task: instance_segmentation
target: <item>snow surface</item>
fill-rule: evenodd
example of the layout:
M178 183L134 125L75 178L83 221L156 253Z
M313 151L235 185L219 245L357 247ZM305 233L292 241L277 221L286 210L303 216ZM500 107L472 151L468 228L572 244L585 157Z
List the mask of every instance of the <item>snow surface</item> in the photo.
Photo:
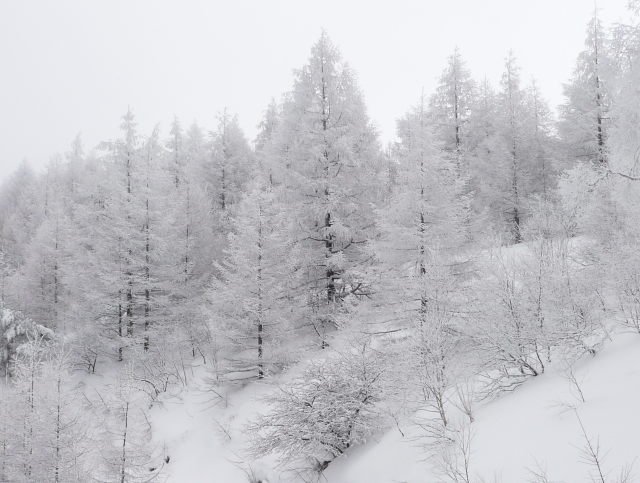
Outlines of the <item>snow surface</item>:
M581 458L580 451L586 443L576 413L580 417L589 438L599 442L609 480L613 482L625 465L634 463L640 452L640 333L617 333L595 356L587 355L573 365L573 373L580 386L586 402L582 402L574 386L567 377L567 364L552 365L545 374L529 380L512 392L494 400L477 402L473 432L471 468L475 481L519 482L532 480L531 470L546 467L549 481L579 482L588 481L591 468ZM229 390L222 401L203 390L194 388L155 407L151 415L156 441L166 446L171 459L169 483L247 483L251 474L255 481L274 483L288 480L277 470L273 461L249 462L242 450L247 438L240 430L257 413L268 409L257 397L274 389L267 384L253 383L243 388ZM404 435L394 427L365 445L351 448L346 455L334 461L324 473L324 481L331 483L412 483L438 481L421 443L419 429L406 424L400 426ZM202 370L200 380L206 375Z

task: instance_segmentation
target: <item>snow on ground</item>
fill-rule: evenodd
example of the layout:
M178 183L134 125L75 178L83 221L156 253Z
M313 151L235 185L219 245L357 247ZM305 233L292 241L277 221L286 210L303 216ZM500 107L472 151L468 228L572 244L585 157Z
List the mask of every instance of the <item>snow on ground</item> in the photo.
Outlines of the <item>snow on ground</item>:
M580 482L589 480L590 467L581 459L580 450L586 443L576 413L580 418L588 436L595 443L598 439L610 481L614 481L625 464L633 464L640 452L640 334L626 333L615 335L596 356L587 355L573 365L573 373L585 398L584 403L567 376L566 365L553 366L544 374L528 381L514 391L492 401L477 403L473 432L471 469L476 481L524 482L532 480L531 470L546 466L549 481ZM171 458L169 483L245 483L251 481L243 469L270 483L282 481L272 462L244 463L242 449L247 437L239 431L255 413L268 409L256 397L273 389L266 384L253 384L228 392L226 405L213 403L211 394L193 389L154 408L152 418L157 440L165 443ZM334 461L324 473L327 483L420 483L439 480L431 473L431 464L416 438L419 429L401 426L404 436L394 427L365 445L350 449L347 455Z
M586 356L574 365L573 373L583 393L586 402L582 402L573 384L568 379L565 367L557 367L539 377L529 380L514 391L495 400L478 404L472 426L474 434L472 444L471 471L478 481L524 482L533 479L530 470L536 471L541 467L545 467L550 481L578 482L588 480L591 469L583 460L580 453L586 442L575 412L569 406L575 407L589 437L595 444L598 439L605 466L612 482L626 464L633 464L640 452L640 334L619 334L595 356ZM400 437L396 429L388 433L378 445L360 451L356 457L334 462L325 475L330 483L372 483L395 482L414 483L437 480L429 471L429 465L418 461L427 455L417 453L415 442Z
M242 388L232 388L222 395L222 401L218 396L207 390L203 381L206 377L205 371L199 371L198 378L200 384L154 408L151 415L155 441L159 444L165 445L171 458L168 483L223 483L248 483L247 472L263 480L270 477L273 472L263 464L248 462L242 450L247 438L241 431L243 426L258 412L264 412L267 408L258 400L260 395L272 390L268 385L255 383Z

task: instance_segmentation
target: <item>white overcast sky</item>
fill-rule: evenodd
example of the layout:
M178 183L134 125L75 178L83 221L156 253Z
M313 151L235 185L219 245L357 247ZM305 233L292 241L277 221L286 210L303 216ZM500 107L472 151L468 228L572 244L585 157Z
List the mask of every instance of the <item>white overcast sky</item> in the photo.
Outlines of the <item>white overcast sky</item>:
M166 138L174 113L186 128L195 120L208 131L217 128L216 115L224 109L238 116L245 133L253 140L258 122L271 99L291 89L293 81L292 70L304 66L323 27L357 73L372 120L378 125L384 143L394 137L395 121L417 100L423 87L430 94L456 45L475 78L498 83L508 49L513 49L527 81L533 74L547 99L555 106L562 101L561 84L569 79L577 54L583 49L586 25L595 7L592 0L423 0L419 1L333 0L0 0L0 179L4 179L26 157L35 168L43 167L54 153L64 154L79 131L87 151L99 142L119 137L120 118L130 105L139 123L139 132L147 135L158 122ZM600 17L606 25L629 20L625 0L599 0Z

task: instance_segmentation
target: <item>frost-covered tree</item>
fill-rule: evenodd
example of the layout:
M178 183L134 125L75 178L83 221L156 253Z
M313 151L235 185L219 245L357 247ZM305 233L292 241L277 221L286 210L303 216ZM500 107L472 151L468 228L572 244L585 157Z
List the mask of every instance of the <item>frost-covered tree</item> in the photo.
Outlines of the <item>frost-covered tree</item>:
M364 443L384 425L384 417L377 405L384 396L384 378L388 376L384 356L366 345L362 345L349 352L327 356L324 360L311 360L298 376L290 382L279 387L272 393L264 398L272 407L268 412L258 416L246 429L251 436L250 451L255 458L275 453L285 468L300 472L306 470L319 473L325 470L332 461L346 452L351 446Z
M476 101L475 96L476 86L456 46L455 52L447 60L448 64L439 79L439 84L434 95L430 99L431 114L436 127L437 138L443 141L443 148L455 155L458 170L466 171L466 166L461 166L461 159L468 146L468 122Z
M285 340L288 318L286 304L291 302L287 277L291 270L286 264L292 249L288 241L283 238L285 221L282 216L282 208L274 191L257 185L242 198L232 219L232 227L225 259L219 266L220 276L213 281L208 294L209 327L223 357L228 361L227 367L218 369L233 379L242 380L254 377L262 378L268 373L273 365L282 362L281 343Z
M242 130L239 125L237 116L230 116L226 110L218 116L218 130L212 134L212 153L210 179L214 208L223 212L227 210L239 200L240 195L252 169L252 152Z
M596 10L588 25L584 51L580 53L577 59L572 78L564 87L564 94L568 100L560 107L561 120L558 130L572 157L582 161L589 161L597 165L604 165L607 161L607 140L610 123L612 64L610 44Z
M88 481L87 462L85 455L87 441L86 422L82 420L82 406L77 403L78 395L71 384L67 361L67 354L59 348L34 340L22 348L15 361L14 377L9 385L2 388L7 406L3 409L12 415L10 420L4 419L4 449L6 458L3 469L8 481L15 482L48 481L54 483L79 483Z
M610 54L615 59L616 77L608 92L610 125L606 131L606 165L597 170L596 182L589 186L594 203L590 204L589 227L602 246L602 269L610 272L626 324L634 326L635 297L636 287L634 272L639 263L637 259L640 194L640 171L638 164L640 145L640 94L638 90L638 76L640 72L640 28L636 25L621 24L614 28ZM637 15L638 2L630 2L629 7Z
M286 185L284 199L291 219L295 221L291 235L300 253L299 270L301 287L300 300L309 309L307 320L324 345L328 329L333 325L345 297L360 292L363 287L361 278L354 270L361 259L361 248L367 237L366 231L372 224L370 204L376 193L375 177L378 149L376 134L369 121L362 96L356 82L354 72L343 62L337 49L324 31L318 42L313 46L309 63L297 72L293 90L288 95L283 107L282 119L274 136L272 152L280 171L275 177L275 182Z
M103 158L95 160L92 173L88 173L80 189L83 202L76 206L75 215L79 244L83 249L76 252L76 271L83 280L83 305L86 317L93 321L91 328L85 327L80 337L90 342L100 338L100 345L105 353L115 353L120 361L124 356L124 349L136 344L143 337L146 275L147 210L146 167L146 151L136 131L136 125L133 114L130 110L123 118L122 126L123 138L103 145L107 153Z
M557 147L557 140L554 134L554 119L547 101L542 96L536 80L532 78L531 82L526 89L525 99L528 113L525 123L525 134L524 143L530 168L531 183L530 191L545 200L552 199L556 186L559 169L559 155Z
M177 173L180 181L169 194L165 211L171 221L171 225L165 245L169 258L167 270L168 279L166 287L170 300L169 313L175 324L176 331L166 337L166 341L173 341L195 357L196 353L203 354L208 337L205 318L199 309L204 302L203 298L214 270L214 261L221 259L225 245L224 235L219 218L212 210L212 200L206 174L209 164L207 142L202 129L194 122L184 135L183 156L180 160ZM169 160L169 165L173 166L173 161Z
M99 424L96 430L101 431L98 456L99 460L93 472L94 480L106 483L140 483L159 480L165 476L167 471L166 463L167 459L162 449L151 443L151 429L147 414L150 402L148 394L140 388L133 375L131 367L127 366L109 386L95 398L96 417Z
M264 110L263 118L258 125L259 132L254 142L256 153L261 153L266 146L272 141L272 138L277 129L280 119L279 107L275 100L273 97L265 112Z
M12 267L16 268L23 263L27 243L35 233L44 213L42 191L35 172L29 163L25 158L14 173L4 182L0 191L0 233L2 244L2 249L5 254L6 260ZM11 301L16 304L20 302L16 299Z
M506 249L496 253L481 272L481 276L474 284L474 291L477 295L474 323L467 326L470 335L474 338L476 346L485 357L488 383L486 389L491 395L512 388L527 378L543 373L549 362L559 359L572 359L587 353L595 353L606 336L603 326L602 286L597 282L593 272L598 267L589 262L585 252L565 237L532 242L529 250L517 251Z
M522 87L520 77L520 69L516 62L514 55L510 52L506 60L501 82L501 89L495 98L489 96L485 97L487 104L495 99L495 104L485 109L490 116L487 120L474 120L484 132L477 140L473 155L473 184L477 191L476 205L487 207L497 232L509 242L520 243L523 239L522 226L528 216L528 201L534 195L548 194L553 184L553 141L548 109L534 84L529 90Z
M53 339L55 335L52 330L25 317L21 312L5 307L4 302L0 301L0 328L2 335L0 338L0 366L4 374L11 373L13 360L20 352L23 345L26 349L30 344L43 340L49 340Z
M500 106L503 113L501 129L501 136L502 146L504 150L501 154L505 158L500 167L504 170L501 174L502 188L500 195L504 198L495 200L502 205L503 214L507 219L515 244L522 241L520 229L523 213L523 202L525 195L525 160L522 143L522 132L524 97L520 84L519 68L516 64L512 51L510 52L505 64L505 71L501 80L502 91L500 98Z
M65 324L66 309L72 301L67 286L67 277L73 275L68 272L67 263L71 255L69 251L71 244L69 238L72 233L71 223L61 203L57 200L48 202L47 213L33 237L26 247L25 263L20 269L21 288L31 295L25 305L25 313L49 327L55 330L62 329Z
M168 171L173 172L173 177L176 188L179 188L182 176L181 177L181 172L185 163L184 133L180 122L176 116L174 116L174 120L171 125L170 136L171 136L166 145L171 154L169 163L170 167Z
M453 367L459 343L458 331L455 327L458 301L463 279L461 272L469 269L459 256L462 247L467 240L466 203L462 191L463 185L457 173L455 162L449 158L436 141L423 98L418 105L398 121L398 135L401 141L397 153L397 180L388 204L377 211L377 226L380 236L369 243L375 261L372 268L372 286L376 294L369 313L365 316L371 331L400 334L404 351L399 359L406 370L404 390L408 390L415 404L414 410L420 407L434 409L443 424L447 424L445 406L446 392L454 382Z

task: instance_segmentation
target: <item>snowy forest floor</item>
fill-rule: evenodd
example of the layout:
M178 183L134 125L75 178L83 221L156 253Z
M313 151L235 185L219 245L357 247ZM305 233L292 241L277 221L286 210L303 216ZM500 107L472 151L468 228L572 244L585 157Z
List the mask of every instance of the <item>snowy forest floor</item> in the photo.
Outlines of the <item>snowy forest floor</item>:
M472 434L470 467L471 481L523 482L536 480L534 472L556 482L576 482L590 480L596 469L584 455L588 437L594 446L598 445L606 482L615 481L626 467L635 463L640 451L640 334L616 333L595 356L586 355L572 365L572 375L564 364L550 367L547 372L494 400L476 402L474 422L469 426ZM258 397L275 388L262 383L252 383L222 395L223 399L203 389L207 374L203 367L198 367L193 384L179 395L167 398L150 412L156 442L165 446L171 458L169 483L232 483L289 481L290 476L280 475L273 461L248 462L242 450L247 437L241 430L254 414L267 409ZM433 481L449 481L446 475L439 475L435 472L419 428L401 424L399 428L390 429L365 445L355 447L330 464L321 481L332 483L417 483Z

